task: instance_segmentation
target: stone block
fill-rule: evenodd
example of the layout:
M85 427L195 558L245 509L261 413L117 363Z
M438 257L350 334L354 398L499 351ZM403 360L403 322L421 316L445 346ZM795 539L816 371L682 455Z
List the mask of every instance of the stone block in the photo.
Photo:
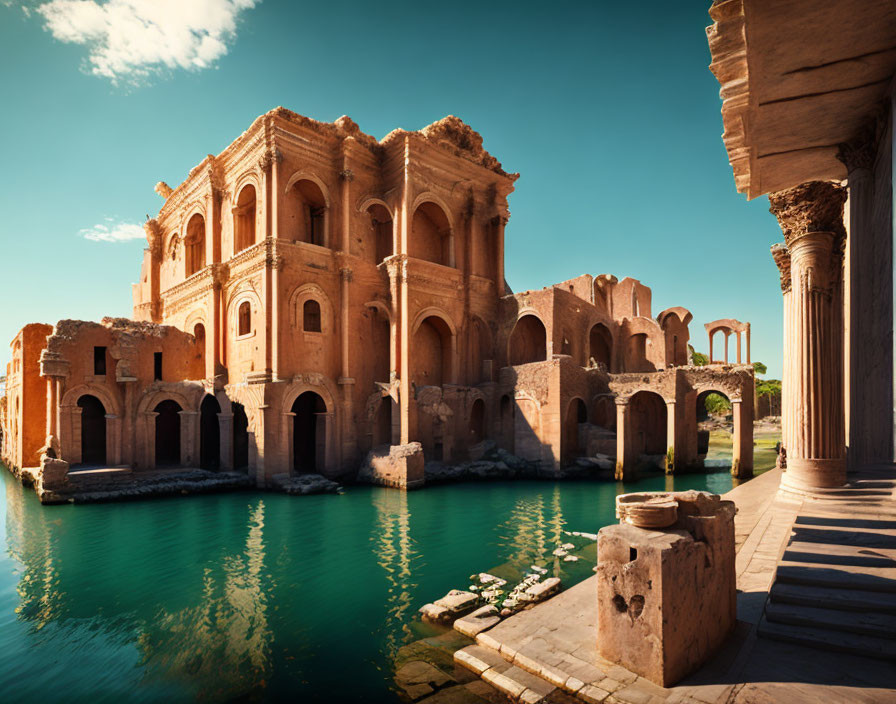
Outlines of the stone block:
M474 611L463 618L457 620L454 624L455 630L469 637L474 638L480 633L492 627L501 621L498 609L492 605L486 605Z
M670 495L678 502L678 520L669 528L649 530L626 524L607 526L600 531L598 539L598 652L604 658L661 686L670 686L698 668L721 644L733 629L736 621L736 603L733 504L706 492L678 492Z
M425 484L424 465L424 455L422 446L418 441L404 445L394 445L389 447L387 452L384 448L377 448L369 452L359 473L358 480L374 484L401 489L412 489L421 487Z

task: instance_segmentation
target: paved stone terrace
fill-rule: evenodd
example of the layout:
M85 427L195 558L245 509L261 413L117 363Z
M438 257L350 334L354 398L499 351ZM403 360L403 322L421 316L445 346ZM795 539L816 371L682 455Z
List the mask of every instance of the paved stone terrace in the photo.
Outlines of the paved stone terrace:
M667 690L599 657L596 650L596 578L589 579L538 606L510 618L478 636L476 644L455 652L456 678L463 683L471 674L482 679L441 691L424 702L503 701L570 703L579 701L636 704L684 703L690 704L782 702L896 702L896 658L889 658L896 630L889 622L896 610L896 503L893 499L896 468L886 466L851 476L853 486L823 499L778 494L781 472L773 470L728 492L739 508L736 520L738 627L713 661L679 685ZM848 601L855 594L852 613L830 606L831 600ZM803 603L805 594L817 596L817 603ZM840 594L814 590L839 587Z

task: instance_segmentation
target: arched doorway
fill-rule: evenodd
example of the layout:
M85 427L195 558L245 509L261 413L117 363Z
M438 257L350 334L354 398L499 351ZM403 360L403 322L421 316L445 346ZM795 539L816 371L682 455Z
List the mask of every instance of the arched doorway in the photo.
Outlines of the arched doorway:
M476 399L473 403L470 411L469 428L469 440L471 445L475 445L483 441L485 436L485 405L483 399Z
M546 330L541 320L534 315L528 314L522 316L516 323L510 336L508 347L508 355L509 365L513 366L535 362L547 361Z
M200 407L200 468L217 472L220 468L220 430L218 414L222 411L218 402L213 395L206 395Z
M158 404L154 410L156 414L155 425L155 463L157 467L176 466L181 465L181 439L180 416L181 407L176 401L169 399Z
M418 386L441 386L445 383L452 383L452 332L445 320L437 316L429 316L423 320L414 335L412 352L413 370L412 380Z
M587 409L585 403L579 398L574 398L569 403L563 426L563 433L561 451L561 457L564 464L572 463L577 457L585 456L586 450L581 425L587 423Z
M665 401L659 394L649 391L639 391L631 399L629 405L629 415L632 426L632 437L634 445L635 454L653 456L661 455L665 456L667 449L667 409Z
M596 323L591 329L589 335L589 357L587 366L591 366L592 361L598 365L602 365L606 371L610 371L611 363L612 338L609 329L601 323Z
M314 392L308 391L298 396L292 406L291 410L294 414L293 421L293 468L295 474L321 473L325 458L325 440L326 406L322 398Z
M702 461L704 467L730 468L732 464L733 450L733 429L732 404L728 396L718 390L706 390L697 395L695 403L695 423L698 464Z
M81 465L105 465L107 460L106 451L106 411L104 406L98 398L92 395L83 395L77 400L77 405L81 410Z
M248 419L243 405L239 403L232 403L233 423L233 465L235 470L240 471L245 471L249 465L249 452Z

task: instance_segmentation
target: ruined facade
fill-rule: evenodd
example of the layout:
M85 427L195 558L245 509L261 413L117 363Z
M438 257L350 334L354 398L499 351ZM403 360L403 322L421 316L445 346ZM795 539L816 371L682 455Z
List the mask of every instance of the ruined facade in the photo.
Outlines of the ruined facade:
M454 462L475 458L488 440L552 473L579 456L600 452L617 455L617 474L630 477L644 454L665 456L666 471L701 462L695 409L707 392L724 393L734 404L736 473L749 475L752 465L752 369L746 365L688 366L689 311L674 307L652 316L650 289L634 279L587 275L540 290L513 294L504 281L504 230L509 216L507 199L515 181L483 147L480 135L452 116L416 132L397 130L378 142L345 117L328 125L279 108L262 116L221 154L205 158L178 187L156 186L165 201L157 217L146 222L147 242L139 282L133 287L134 319L27 325L13 342L3 459L14 468L37 465L42 451L77 466L128 466L138 471L170 466L245 471L262 487L281 474L319 473L336 478L352 478L370 450L419 444L426 459Z

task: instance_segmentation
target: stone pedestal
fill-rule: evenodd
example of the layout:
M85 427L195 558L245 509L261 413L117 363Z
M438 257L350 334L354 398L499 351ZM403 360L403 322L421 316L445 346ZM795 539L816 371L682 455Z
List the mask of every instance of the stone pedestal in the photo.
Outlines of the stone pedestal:
M718 648L733 629L736 619L736 584L734 538L734 504L706 492L691 491L668 494L661 503L666 511L670 498L678 503L677 520L667 528L647 529L626 523L604 527L598 534L597 596L598 600L598 651L601 656L661 686L671 686L701 666ZM633 513L629 508L624 515L631 521ZM654 494L644 494L656 502Z
M389 446L388 451L381 449L372 450L367 457L358 478L363 481L384 486L402 489L412 489L421 487L425 484L424 463L424 456L422 446L418 441L402 445Z

